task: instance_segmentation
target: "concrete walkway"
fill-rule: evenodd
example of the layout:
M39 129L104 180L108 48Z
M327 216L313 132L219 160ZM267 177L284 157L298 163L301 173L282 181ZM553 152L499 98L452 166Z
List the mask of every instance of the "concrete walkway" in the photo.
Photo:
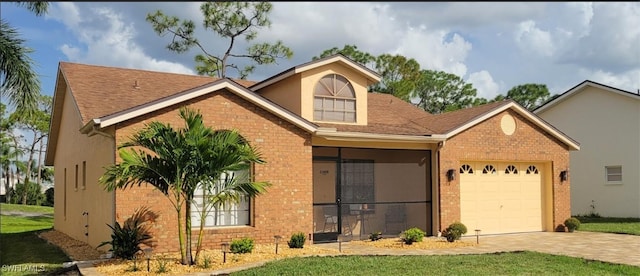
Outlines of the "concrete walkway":
M534 251L544 253L582 258L607 262L640 266L640 236L577 231L573 233L543 232L479 236L479 242L478 246L443 249L393 249L381 248L363 245L358 245L347 242L341 244L343 255L443 255L478 254L519 251ZM215 271L190 274L192 276L217 275L223 275L233 272L263 265L266 262L260 262L237 267ZM100 275L89 265L85 264L80 270L83 275ZM325 244L315 244L315 246L338 249L338 243L327 243ZM476 236L462 237L466 241L476 242Z

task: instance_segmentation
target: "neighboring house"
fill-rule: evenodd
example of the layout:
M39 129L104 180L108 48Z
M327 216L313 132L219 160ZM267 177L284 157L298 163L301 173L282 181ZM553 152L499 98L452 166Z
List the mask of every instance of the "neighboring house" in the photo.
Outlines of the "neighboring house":
M0 195L6 195L7 191L7 187L6 182L7 184L7 180L5 177L1 177L3 178L0 178ZM14 189L19 182L17 178L9 178L9 184L8 186L9 190Z
M367 92L367 87L380 80L379 75L339 54L299 65L260 82L253 82L60 62L58 71L46 164L55 166L55 229L94 245L111 238L107 224L126 219L136 208L145 205L160 214L153 229L160 251L178 251L176 214L166 198L151 186L106 192L98 183L104 167L120 160L115 149L146 123L156 120L183 127L178 111L181 106L189 106L202 112L205 122L215 129L237 129L249 143L260 151L267 163L253 166L251 173L254 180L272 182L266 193L254 199L220 210L203 222L194 217L194 227L206 223L205 246L211 248L239 237L252 237L259 243L273 242L274 234L288 237L295 232L308 233L311 242L335 240L339 234L361 236L377 231L394 236L410 227L418 227L433 236L455 221L462 221L470 230L481 229L483 234L535 231L554 231L571 213L569 204L570 182L560 180L560 172L569 169L569 151L580 149L578 143L514 102L505 101L438 115L429 114L391 95Z
M572 185L571 192L571 206L573 215L582 215L597 214L610 217L640 217L640 95L591 81L586 80L553 99L533 111L547 121L556 126L568 135L581 141L581 151L571 154L570 176Z

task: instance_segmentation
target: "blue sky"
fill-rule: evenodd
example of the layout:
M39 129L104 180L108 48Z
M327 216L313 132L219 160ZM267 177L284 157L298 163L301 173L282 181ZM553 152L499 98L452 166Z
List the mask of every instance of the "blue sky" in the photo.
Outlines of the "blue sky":
M298 64L306 62L326 49L352 44L362 50L376 55L384 53L399 54L416 59L424 69L440 70L456 74L474 85L480 97L491 98L505 93L513 86L526 83L545 83L552 94L561 93L587 79L633 92L640 88L640 2L464 2L363 2L274 2L271 28L260 30L257 40L269 42L280 40L295 52L292 60L279 60L278 64L259 66L249 79L261 80ZM220 53L227 42L202 29L199 2L122 2L52 2L47 16L37 17L13 3L1 2L0 16L18 30L34 52L30 55L38 65L37 70L41 77L42 93L52 96L58 62L62 61L193 74L195 50L178 55L164 48L171 38L157 36L145 20L146 14L161 8L166 14L193 19L196 23L198 36L211 51ZM245 60L234 60L236 64L245 65ZM247 47L240 42L238 50Z

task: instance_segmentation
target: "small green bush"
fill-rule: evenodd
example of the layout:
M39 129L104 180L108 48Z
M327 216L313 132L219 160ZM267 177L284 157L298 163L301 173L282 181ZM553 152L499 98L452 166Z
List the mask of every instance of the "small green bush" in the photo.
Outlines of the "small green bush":
M402 240L405 244L409 245L415 242L421 242L426 233L420 229L416 227L414 227L404 231L402 235Z
M303 248L306 240L306 237L304 233L303 232L293 233L288 243L289 248Z
M370 233L369 238L372 241L376 241L382 238L382 233L380 232L373 232L375 233Z
M165 273L169 271L168 268L168 266L169 260L164 258L161 258L157 259L158 266L157 273Z
M569 232L573 232L579 228L581 223L577 218L573 217L569 218L564 221L564 224L567 228Z
M467 227L463 224L459 222L455 222L451 224L442 232L442 235L450 242L454 242L455 240L459 240L463 234L467 233Z
M246 237L241 239L232 241L232 242L230 246L230 251L233 253L237 253L242 254L247 253L251 253L254 247L254 240Z
M134 259L136 253L137 253L141 250L140 245L143 244L149 247L153 247L153 241L150 230L151 224L158 216L158 215L145 206L135 211L133 215L126 220L122 225L117 220L113 226L107 224L107 226L112 229L111 240L103 242L96 247L98 248L107 245L111 245L111 249L109 251L113 252L113 257L130 260Z

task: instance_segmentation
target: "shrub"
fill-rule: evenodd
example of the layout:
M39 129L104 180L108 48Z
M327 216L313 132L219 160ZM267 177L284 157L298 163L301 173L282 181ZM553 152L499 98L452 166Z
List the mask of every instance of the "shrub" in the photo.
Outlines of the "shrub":
M303 248L306 240L306 237L304 233L302 232L293 233L288 243L289 248Z
M135 211L133 215L126 220L122 225L116 221L113 226L106 224L112 229L111 240L100 243L97 248L107 245L111 245L112 248L109 251L113 252L114 257L130 260L134 259L136 253L141 250L140 245L143 244L152 248L153 244L152 236L150 234L150 224L157 218L157 214L149 210L149 207L142 207Z
M230 251L233 253L238 253L242 254L247 253L251 253L254 247L254 243L253 239L245 237L241 239L232 241L231 245L230 246Z
M205 254L203 257L201 267L207 269L211 267L212 260L210 256Z
M416 227L414 227L404 231L402 235L402 241L406 244L410 245L414 242L421 242L426 233L420 229Z
M569 232L573 232L579 228L581 223L577 218L573 217L569 218L564 221L564 224L567 228Z
M42 205L45 206L49 206L53 207L54 205L54 188L52 187L46 190L44 194L45 194L45 199Z
M169 260L165 258L161 258L157 259L158 266L157 273L165 273L169 271L168 268L168 266Z
M459 222L455 222L451 224L443 231L442 235L450 242L454 242L455 240L459 240L463 234L467 233L467 227L463 224Z
M381 235L383 234L380 232L373 232L375 233L370 233L369 238L372 241L376 241L382 238Z

